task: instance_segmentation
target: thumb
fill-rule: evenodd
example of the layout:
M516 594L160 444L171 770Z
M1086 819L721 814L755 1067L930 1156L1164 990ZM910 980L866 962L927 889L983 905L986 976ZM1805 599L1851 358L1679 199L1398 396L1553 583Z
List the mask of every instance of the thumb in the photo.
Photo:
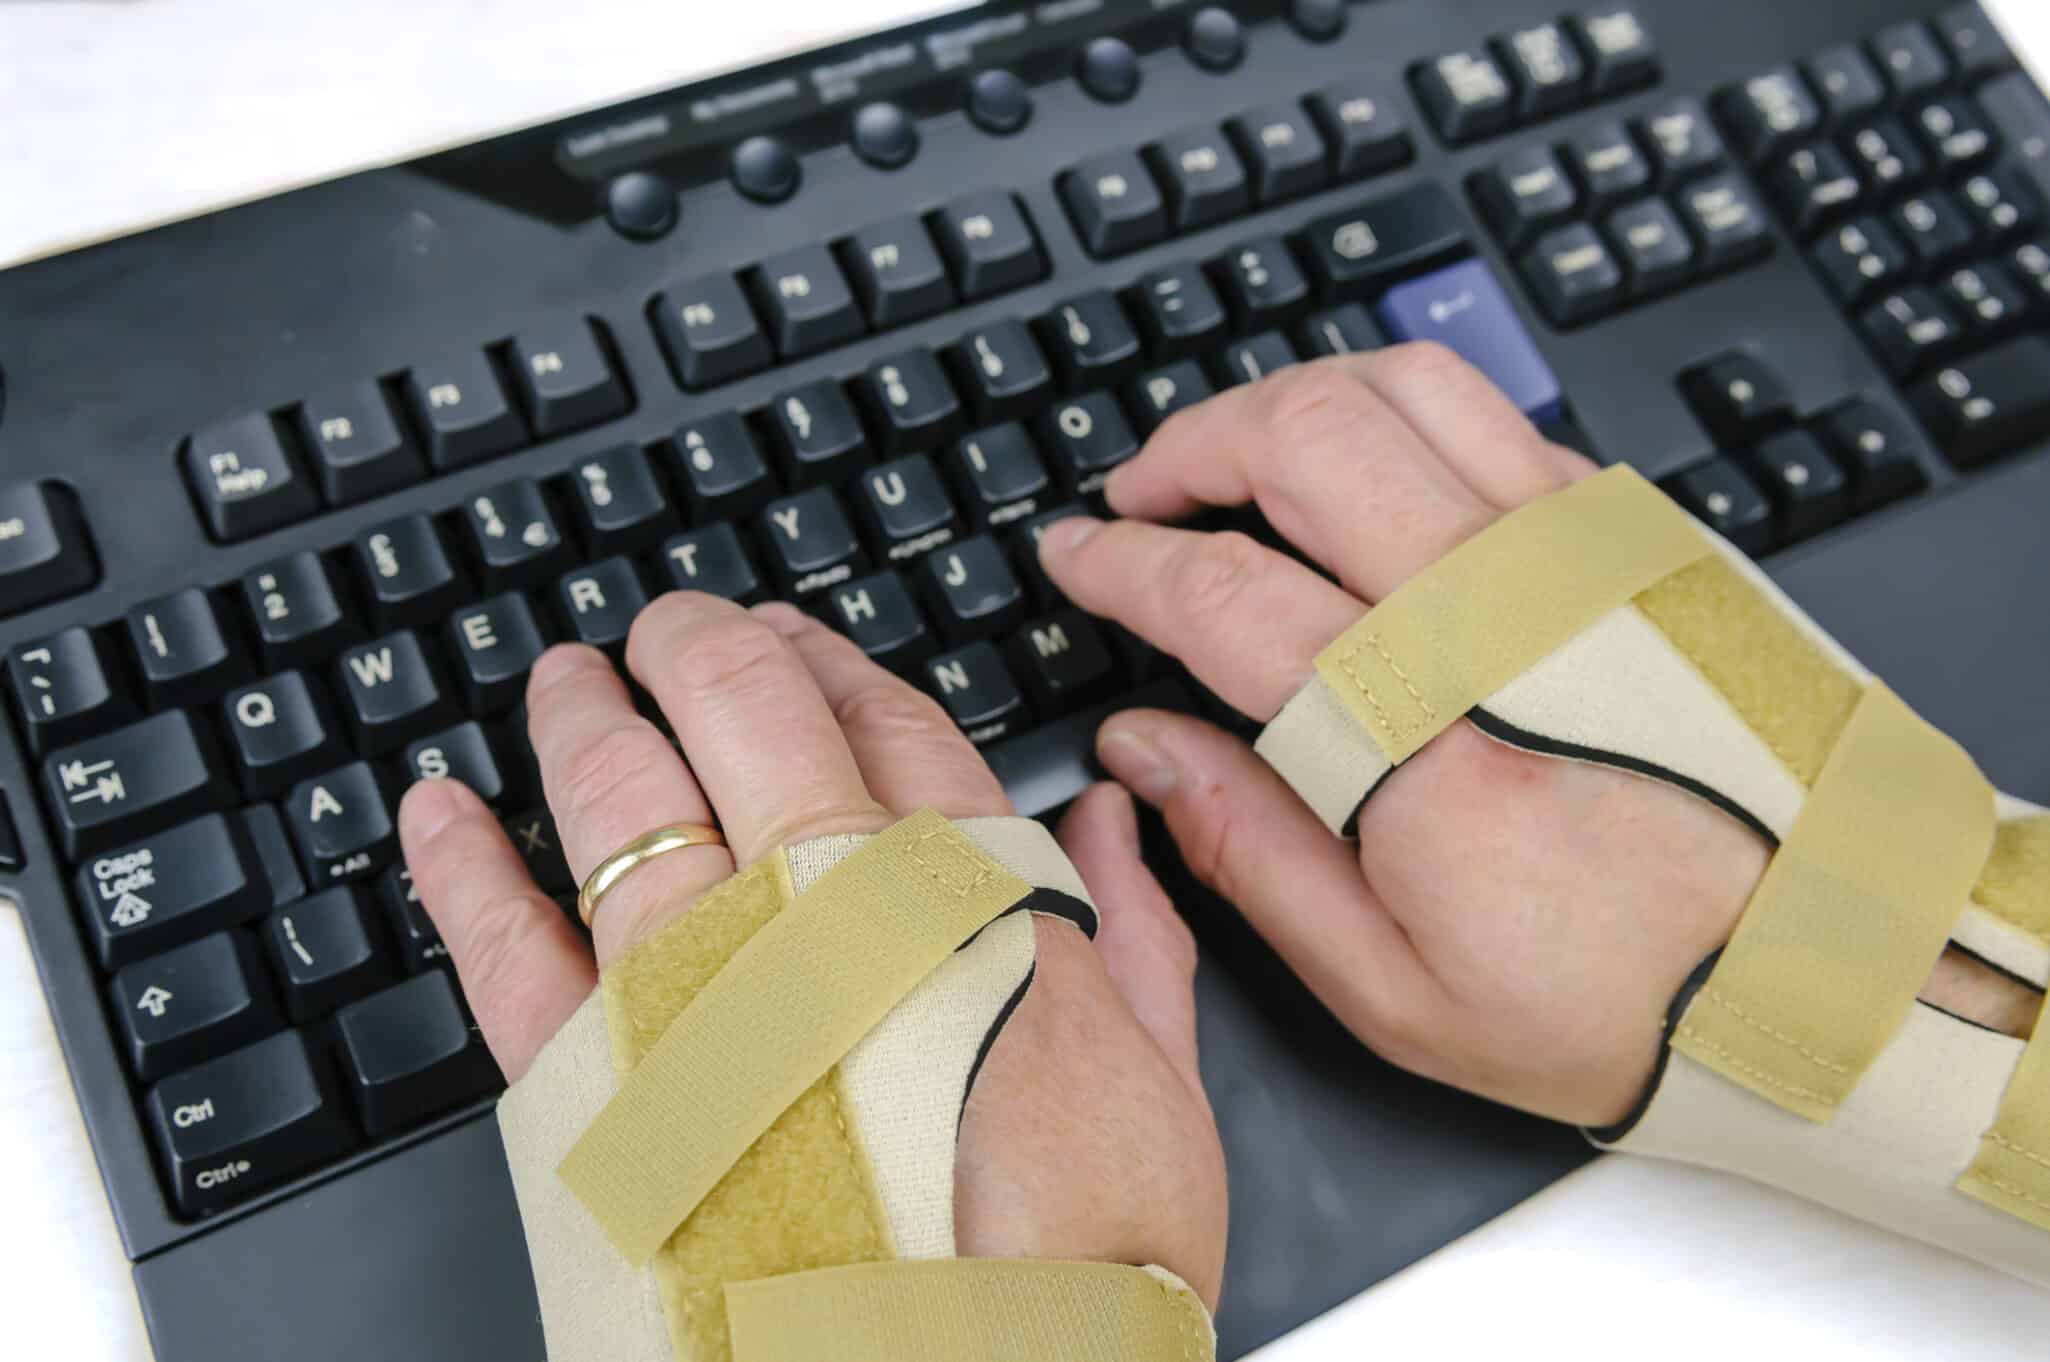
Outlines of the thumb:
M1101 919L1095 943L1115 988L1178 1074L1200 1096L1202 1090L1198 1059L1193 981L1197 958L1194 938L1141 856L1136 812L1130 795L1117 784L1099 783L1083 793L1062 820L1057 837L1097 903Z

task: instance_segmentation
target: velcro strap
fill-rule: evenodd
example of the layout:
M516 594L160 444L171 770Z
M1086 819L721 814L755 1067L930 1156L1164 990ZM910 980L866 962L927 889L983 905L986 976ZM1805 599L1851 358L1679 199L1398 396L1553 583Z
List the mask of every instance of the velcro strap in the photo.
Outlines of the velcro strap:
M942 1359L958 1362L1210 1362L1216 1347L1208 1314L1192 1290L1164 1273L1124 1265L993 1259L950 1259L890 1262L820 1270L727 1285L726 1298L734 1362L881 1362L885 1359Z
M1957 1184L1961 1190L2040 1227L2050 1230L2050 999L2035 1020L2032 1036L2007 1086L1993 1124L1984 1132L1976 1158ZM1996 834L1994 850L1975 895L2021 925L2050 921L2050 816L2041 815L2004 822Z
M644 1264L782 1112L833 1067L936 967L990 921L1025 898L1032 890L936 813L925 809L864 843L750 938L666 1030L563 1159L557 1173L631 1263Z
M1995 824L1994 791L1963 751L1876 681L1867 687L1755 892L1719 962L1675 1029L1672 1047L1766 1099L1809 1120L1826 1121L1894 1036L1932 969L1987 857Z

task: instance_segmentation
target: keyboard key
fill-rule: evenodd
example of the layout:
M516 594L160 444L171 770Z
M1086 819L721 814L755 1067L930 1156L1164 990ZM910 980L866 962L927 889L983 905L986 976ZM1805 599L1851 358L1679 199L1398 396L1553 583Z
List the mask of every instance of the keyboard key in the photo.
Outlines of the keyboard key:
M1904 379L1950 355L1963 340L1963 325L1935 295L1925 288L1909 288L1888 295L1860 315L1860 326L1894 378Z
M1904 99L1929 92L1941 86L1950 78L1950 61L1932 32L1919 21L1892 25L1879 31L1872 40L1871 47L1877 63L1886 76L1896 96Z
M548 328L524 331L512 339L508 358L532 428L538 436L550 436L615 418L627 412L629 400L623 381L616 375L590 322L580 319Z
M446 725L457 717L454 701L441 686L415 633L405 629L344 651L339 660L344 712L357 749L373 756L396 750L414 737Z
M1311 357L1364 352L1379 348L1384 344L1384 338L1362 304L1349 303L1315 313L1302 324L1300 331L1302 350Z
M240 578L242 598L255 629L264 667L274 670L303 664L328 656L361 633L343 606L323 558L305 550L257 567Z
M1510 75L1517 91L1516 116L1520 122L1546 117L1574 106L1584 97L1588 73L1580 52L1559 23L1543 23L1508 33L1493 44L1497 56Z
M1620 265L1592 227L1576 223L1544 235L1521 259L1520 270L1546 316L1557 326L1571 326L1612 309L1622 298L1626 282Z
M1431 339L1451 347L1487 375L1534 423L1546 423L1560 415L1563 399L1559 383L1517 316L1512 303L1485 261L1471 260L1395 287L1376 309L1382 326L1392 341Z
M1076 80L1089 94L1100 101L1115 103L1129 99L1137 92L1143 75L1133 48L1122 40L1114 37L1101 37L1091 40L1083 49L1077 63Z
M1950 366L1915 387L1910 394L1914 408L1947 457L1959 467L1972 467L2050 434L2050 342L2039 336L2025 336Z
M1201 366L1195 360L1181 360L1151 371L1131 381L1124 389L1127 404L1137 415L1141 431L1148 437L1176 412L1194 405L1212 395L1215 390ZM1077 492L1094 491L1095 487L1078 487Z
M498 757L484 729L474 721L467 721L409 744L403 756L403 769L413 780L454 779L465 785L487 804L496 805L506 797L508 788Z
M268 414L256 413L193 434L184 452L186 473L201 514L214 538L227 543L246 539L307 517L319 507L312 484L294 467L277 428ZM20 515L20 508L10 508L10 513ZM17 542L29 537L16 535Z
M1225 252L1212 266L1220 291L1242 330L1253 330L1281 324L1307 310L1311 300L1310 288L1284 241L1272 236L1246 241Z
M1225 127L1238 149L1250 176L1255 201L1266 206L1322 188L1329 174L1326 143L1303 108L1296 105L1270 105L1230 120Z
M1037 511L1051 490L1051 481L1030 438L1021 425L1011 422L977 431L957 443L948 453L945 466L970 523L977 529L995 528Z
M1902 200L1888 215L1888 222L1909 248L1924 269L1933 269L1956 259L1971 250L1975 243L1972 225L1955 198L1942 191L1926 191Z
M446 974L437 971L394 985L339 1010L334 1023L337 1048L356 1111L372 1138L402 1130L436 1114L486 1096L503 1084L496 1064L464 1014Z
M448 643L457 662L456 672L471 712L490 713L516 704L524 692L528 671L547 646L525 596L507 592L455 613L448 622Z
M1153 355L1164 360L1198 352L1221 340L1228 327L1228 314L1205 274L1192 263L1182 262L1144 275L1131 289L1130 298Z
M1742 352L1731 352L1680 375L1679 388L1705 430L1720 444L1734 448L1751 446L1767 435L1790 426L1794 418L1794 399L1784 380L1755 356Z
M752 429L737 412L716 412L679 426L674 439L676 462L692 517L702 522L745 516L767 502L776 489Z
M1637 125L1651 150L1659 182L1668 188L1698 175L1722 168L1726 155L1723 142L1705 108L1696 100L1687 98L1671 101L1638 120Z
M333 388L304 400L298 410L299 433L304 447L311 452L313 472L329 505L349 505L418 480L423 472L420 457L394 417L380 385L372 380Z
M1755 165L1781 149L1808 139L1821 128L1822 111L1799 73L1791 66L1782 66L1754 77L1719 97L1720 108L1742 154Z
M1139 445L1115 399L1107 392L1095 392L1060 404L1042 418L1039 427L1042 448L1047 452L1054 473L1069 496L1080 496L1099 491L1110 470L1138 453Z
M2013 57L1996 25L1990 20L1976 0L1966 0L1946 8L1933 22L1959 73L1966 78L1975 79L2002 71L2013 65Z
M988 642L976 642L930 660L925 668L929 688L969 740L979 746L1009 737L1022 730L1026 722L1024 702L999 652Z
M2010 149L2016 169L2027 178L2041 196L2050 197L2050 103L2025 72L2016 71L1996 78L1980 88L1977 99L2004 144Z
M1607 220L1603 228L1628 276L1632 292L1640 297L1658 293L1684 282L1693 273L1696 249L1677 216L1664 200L1651 198L1615 211Z
M1853 306L1874 292L1896 284L1911 271L1913 260L1907 249L1881 220L1867 215L1824 235L1813 251L1813 259L1840 303Z
M247 674L246 663L231 645L212 600L203 591L189 588L130 609L124 622L152 708L166 708L215 695Z
M1029 122L1033 107L1030 87L1014 73L999 67L979 72L970 82L967 113L979 128L997 135L1007 135L1021 130Z
M1297 362L1298 357L1286 336L1277 331L1266 331L1227 346L1216 361L1216 368L1225 381L1234 384L1254 382L1277 370Z
M409 870L402 864L391 867L378 881L378 898L393 939L397 944L400 963L407 974L417 974L439 967L452 967L447 948L421 902Z
M375 629L387 629L437 620L463 602L468 588L460 578L433 523L425 515L413 514L375 527L357 536L352 545L359 583L364 587Z
M916 589L949 642L958 643L1003 635L1021 622L1027 606L1023 590L994 539L979 535L927 556L915 569Z
M778 436L787 484L795 488L844 481L870 458L866 437L857 413L840 384L824 378L777 395L768 405L769 424Z
M1664 487L1677 503L1738 548L1756 558L1774 547L1773 508L1751 477L1729 457L1716 457L1686 470L1665 482Z
M72 627L50 636L16 646L7 656L7 673L12 693L32 750L38 754L133 718L137 710L125 687L115 690L98 639L84 628Z
M837 499L829 488L819 487L769 503L757 521L756 533L765 550L780 595L787 598L807 597L852 578L865 570L869 564Z
M1751 462L1766 493L1776 506L1780 542L1794 543L1837 524L1849 514L1851 505L1850 483L1813 434L1797 428L1776 434L1763 441L1751 455Z
M677 589L701 591L748 605L765 598L765 592L755 568L732 525L721 523L673 536L662 545L660 561L669 586Z
M1574 216L1581 203L1578 191L1549 147L1537 143L1515 150L1473 179L1473 192L1486 220L1507 249L1516 251L1542 231Z
M568 869L552 817L546 810L531 810L502 819L502 828L538 887L545 893L553 895L574 895L578 886Z
M1830 221L1854 210L1863 192L1863 186L1844 154L1825 141L1788 151L1773 164L1767 184L1782 213L1800 236L1807 237Z
M1812 427L1833 459L1851 474L1855 510L1862 512L1920 489L1927 483L1922 464L1925 444L1910 422L1870 399L1860 397L1840 404L1816 418Z
M2032 241L2015 248L2007 257L2015 276L2027 290L2034 290L2038 312L2050 301L2050 241Z
M1313 221L1303 232L1309 266L1323 296L1333 300L1367 291L1380 282L1414 272L1458 254L1466 248L1465 219L1449 193L1435 182L1425 181L1391 195L1367 202L1352 210Z
M404 379L405 392L417 426L426 434L428 459L436 470L445 470L506 453L526 442L526 432L520 417L509 404L485 354L473 350L443 362L415 368Z
M573 492L572 504L583 540L593 554L632 553L653 545L675 526L675 518L667 498L640 447L627 445L604 450L573 464L567 480Z
M954 436L965 423L961 405L936 356L923 348L903 351L880 360L862 375L860 391L881 432L884 448L890 452L930 448Z
M1063 599L1044 570L1038 551L1039 540L1050 526L1064 519L1086 514L1086 510L1080 503L1068 502L1033 515L1023 520L1010 540L1014 565L1020 580L1028 589L1034 601L1044 608L1063 604Z
M965 195L948 203L930 220L937 242L952 272L958 292L966 302L1038 281L1047 272L1032 228L1017 200L1009 193L986 191Z
M855 512L875 550L878 561L893 564L908 561L951 541L961 533L961 522L947 496L938 473L928 457L914 456L887 462L857 479L854 489Z
M557 609L566 626L566 638L622 656L632 621L648 603L648 595L632 559L612 556L571 572L562 578L556 588Z
M1605 122L1578 133L1562 144L1566 162L1592 208L1597 210L1635 196L1648 188L1652 180L1651 165L1620 122Z
M763 331L736 279L730 274L704 276L657 294L651 306L656 329L677 381L685 390L702 390L768 367L773 357L767 334Z
M383 787L374 769L367 763L359 760L296 786L286 802L285 817L315 891L331 885L370 879L397 854L397 841Z
M493 591L544 581L566 567L572 555L540 486L531 479L521 479L492 487L466 500L461 511L471 554L478 566L484 590Z
M1098 290L1067 300L1042 322L1042 331L1065 385L1074 390L1118 381L1136 371L1142 361L1140 341L1117 298L1106 291Z
M1937 282L1938 294L1957 316L1962 317L1977 338L1983 340L1998 336L2021 325L2031 307L2028 295L1997 262L1959 267L1950 271Z
M1004 319L971 332L951 351L952 370L981 421L1003 420L1023 414L1044 401L1052 389L1052 374L1048 361L1027 325L1014 319Z
M1726 173L1709 177L1682 190L1678 196L1679 211L1700 246L1703 269L1711 271L1732 267L1769 254L1772 244L1769 224L1753 193L1740 176Z
M287 670L231 692L220 706L228 747L246 792L254 799L266 799L323 770L329 769L348 758L323 704L300 672Z
M1927 173L1926 159L1905 129L1894 119L1881 119L1857 129L1845 139L1845 145L1861 175L1876 194L1886 195L1920 181Z
M394 962L380 954L372 938L364 899L356 888L341 886L327 889L275 911L264 923L263 935L290 1019L300 1025L326 1015L341 1005L383 986L397 976Z
M1145 159L1165 193L1170 226L1174 232L1184 232L1235 216L1249 208L1253 197L1245 169L1221 129L1212 128L1176 133L1147 148Z
M841 344L864 334L864 322L848 284L825 246L812 245L781 253L766 259L752 276L758 300L779 358L788 360Z
M1628 7L1606 6L1582 11L1568 19L1568 25L1589 57L1589 88L1595 98L1603 98L1656 81L1660 68L1655 43L1640 18Z
M746 197L760 203L779 203L795 192L801 180L801 166L796 155L786 143L774 137L757 135L745 139L735 146L729 160L729 174L735 188Z
M854 641L873 662L897 671L909 671L936 652L937 641L926 625L899 573L883 571L834 588L826 593L830 606L828 617L840 631Z
M2018 231L2034 230L2044 219L2044 199L2020 176L2005 167L1968 177L1959 187L1961 199L1978 235L1991 241Z
M149 1082L250 1042L278 1029L279 1020L253 949L241 933L218 932L122 969L112 979L112 1003L132 1072Z
M1938 98L1923 106L1914 116L1913 123L1940 172L1950 175L1976 164L1996 148L1995 138L1979 111L1968 99L1956 96Z
M1041 718L1056 716L1091 703L1114 688L1116 679L1115 662L1095 622L1078 610L1066 607L1021 630L1011 641L1008 658Z
M1839 124L1877 111L1886 101L1886 88L1877 70L1856 46L1840 44L1822 50L1802 65L1813 89L1819 93L1830 123Z
M222 814L209 814L108 851L88 861L77 873L78 898L90 937L102 966L112 969L255 918L271 908L271 888L247 836L237 822Z
M174 1199L183 1214L194 1216L226 1207L294 1174L337 1157L358 1142L352 1125L321 1077L303 1034L288 1030L161 1081L147 1093L146 1115L173 1186Z
M1122 150L1087 161L1059 177L1059 192L1080 237L1091 254L1101 257L1117 255L1162 239L1168 231L1167 203L1137 154Z
M1485 50L1473 49L1446 54L1413 68L1410 78L1419 102L1431 118L1444 142L1457 145L1508 128L1516 118L1515 90L1503 68Z
M877 329L895 326L946 310L955 304L955 292L925 226L915 217L905 216L859 230L846 241L843 254L847 272L871 325Z
M1329 151L1332 178L1342 181L1362 177L1406 163L1415 154L1406 122L1398 105L1377 95L1362 81L1346 81L1326 87L1310 96L1306 104L1324 134Z

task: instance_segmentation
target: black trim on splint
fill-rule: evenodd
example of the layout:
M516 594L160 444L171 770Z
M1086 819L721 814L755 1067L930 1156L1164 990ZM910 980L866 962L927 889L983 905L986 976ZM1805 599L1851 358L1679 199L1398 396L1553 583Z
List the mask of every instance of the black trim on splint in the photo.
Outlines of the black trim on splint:
M968 1074L964 1088L961 1113L957 1113L957 1136L960 1122L965 1116L966 1101L973 1090L981 1069L998 1036L1026 995L1036 975L1036 962L1018 987L1004 1004L983 1037Z
M1340 833L1342 837L1351 838L1357 836L1357 825L1360 814L1367 802L1398 768L1391 766L1389 770L1383 773L1362 797L1359 803L1341 826Z
M1720 947L1700 962L1681 984L1668 1008L1663 1025L1666 1043L1660 1044L1653 1073L1632 1109L1617 1122L1607 1127L1582 1129L1588 1138L1598 1144L1609 1145L1627 1136L1644 1115L1661 1085L1670 1054L1670 1038L1700 989L1706 984L1721 954Z
M1917 998L1916 1005L1928 1008L1960 1023L1989 1034L2007 1036L2007 1032L1953 1012L1940 1005Z
M1984 956L1952 938L1947 944L1947 948L1956 951L1992 971L2014 982L2039 993L2045 992L2043 985L2023 976Z
M1018 912L1029 912L1067 920L1076 926L1093 941L1098 931L1098 913L1089 903L1054 889L1033 886L1030 894L999 915L999 918Z

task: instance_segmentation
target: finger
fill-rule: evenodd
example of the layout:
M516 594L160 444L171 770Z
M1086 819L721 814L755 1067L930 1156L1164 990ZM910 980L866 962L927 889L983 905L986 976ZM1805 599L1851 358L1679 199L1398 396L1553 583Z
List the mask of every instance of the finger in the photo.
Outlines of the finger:
M540 892L496 819L472 791L452 780L417 781L402 799L398 819L403 854L422 904L447 947L485 1041L508 1082L518 1081L539 1051L589 994L597 979L592 956L555 903Z
M528 687L529 732L546 795L571 873L580 884L607 858L638 837L670 823L711 823L712 811L682 759L656 727L636 712L620 677L601 651L578 645L562 645L547 651L533 666ZM708 846L674 850L638 866L607 891L592 918L593 943L600 967L608 964L734 871L732 855L722 847Z
M1407 1037L1427 1028L1442 1004L1442 993L1403 929L1371 891L1350 845L1335 838L1247 745L1207 723L1180 715L1144 710L1113 716L1098 733L1098 755L1112 775L1162 814L1189 868L1206 884L1233 903L1319 997L1372 1046L1394 1059L1408 1051Z
M1122 788L1106 781L1086 790L1063 818L1057 837L1099 907L1100 923L1095 943L1116 989L1175 1070L1193 1090L1201 1092L1193 985L1197 956L1193 936L1142 859L1137 820L1131 796Z
M1435 343L1417 343L1345 357L1348 369L1387 402L1481 498L1498 510L1508 510L1558 489L1567 482L1565 464L1556 455L1563 452L1542 437L1524 414L1491 380L1452 349Z
M949 817L995 816L1013 812L1002 786L970 742L936 702L874 663L850 640L785 603L757 607L755 613L786 638L806 666L840 726L870 795L892 813L903 816L928 806Z
M1258 383L1231 390L1170 417L1140 453L1113 473L1105 488L1110 505L1120 515L1159 520L1185 517L1202 506L1256 503L1275 528L1339 578L1344 587L1371 604L1396 586L1489 523L1495 513L1388 403L1344 366L1328 359L1288 368Z
M741 864L795 841L830 833L874 831L891 821L869 793L848 742L816 682L789 643L765 622L732 602L699 593L677 592L662 596L634 621L626 654L631 672L657 700Z
M1126 519L1107 523L1072 517L1049 526L1039 549L1046 571L1065 595L1081 608L1116 621L1185 664L1204 685L1247 716L1264 721L1272 717L1312 674L1315 655L1364 613L1363 604L1302 565L1235 532L1205 534Z

